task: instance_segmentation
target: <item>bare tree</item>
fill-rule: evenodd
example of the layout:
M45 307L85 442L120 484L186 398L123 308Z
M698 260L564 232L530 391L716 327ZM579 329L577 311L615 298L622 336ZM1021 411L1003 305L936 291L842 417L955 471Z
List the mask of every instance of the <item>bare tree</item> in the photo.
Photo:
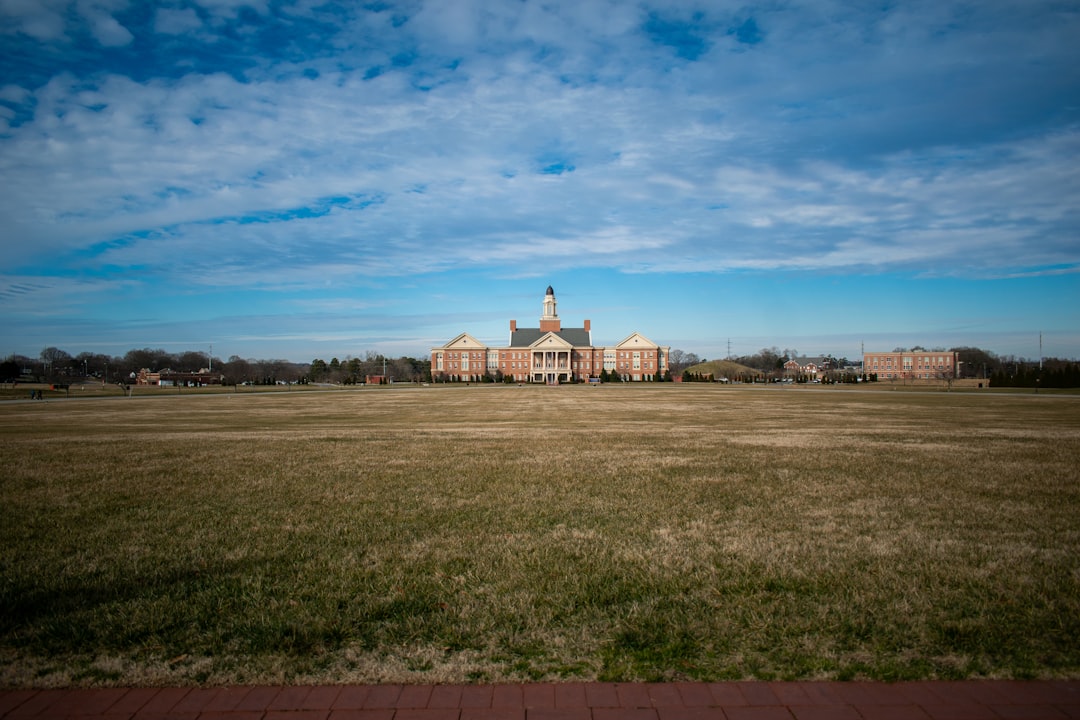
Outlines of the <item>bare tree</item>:
M209 367L209 359L207 354L196 351L187 351L176 356L174 370L186 372L195 372Z
M130 350L124 357L122 363L122 370L126 373L137 372L141 369L160 370L167 368L173 363L173 356L163 349L156 349L144 348Z
M72 359L69 353L58 348L54 347L45 347L40 354L40 358L44 366L44 376L48 378L53 376L60 372L66 372L70 365Z
M225 384L236 385L253 381L253 377L251 365L248 361L233 354L228 360L222 368L222 373L226 379Z

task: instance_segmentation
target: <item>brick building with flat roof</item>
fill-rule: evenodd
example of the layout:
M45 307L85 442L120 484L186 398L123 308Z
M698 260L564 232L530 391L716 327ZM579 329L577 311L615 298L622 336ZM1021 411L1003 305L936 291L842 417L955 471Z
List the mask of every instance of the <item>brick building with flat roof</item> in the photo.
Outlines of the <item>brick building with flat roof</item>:
M941 379L954 379L958 377L959 365L958 352L952 351L918 351L872 352L863 354L863 373L868 375L876 374L879 380L890 379L920 380Z
M459 381L481 381L486 375L495 378L511 378L515 381L552 384L587 381L615 371L624 381L651 381L668 374L670 347L660 346L636 332L614 346L593 346L591 334L591 322L586 319L582 327L563 327L557 313L557 304L553 288L548 286L543 302L543 311L538 327L518 327L517 320L511 320L509 344L505 347L490 347L464 332L441 347L431 349L431 378Z

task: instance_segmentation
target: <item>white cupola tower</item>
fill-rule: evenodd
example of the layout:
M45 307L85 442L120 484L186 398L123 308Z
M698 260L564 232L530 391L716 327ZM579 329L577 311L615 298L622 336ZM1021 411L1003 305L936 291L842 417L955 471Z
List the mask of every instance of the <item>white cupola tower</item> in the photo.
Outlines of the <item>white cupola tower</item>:
M543 303L543 314L540 320L540 330L546 332L559 332L561 328L561 323L558 317L556 307L556 301L553 289L549 284Z

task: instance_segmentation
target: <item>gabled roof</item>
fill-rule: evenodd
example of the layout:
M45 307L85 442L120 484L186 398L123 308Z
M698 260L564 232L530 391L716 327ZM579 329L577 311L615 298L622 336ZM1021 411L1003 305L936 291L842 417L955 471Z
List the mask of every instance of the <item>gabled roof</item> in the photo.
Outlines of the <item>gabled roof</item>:
M450 341L445 345L438 349L460 349L464 348L469 349L484 349L488 347L465 332Z
M660 347L639 333L635 332L616 345L616 349L639 348L654 349Z
M826 359L824 356L799 356L792 359L802 366L812 365L820 366L826 363Z
M530 345L530 349L568 349L574 347L557 332L547 332Z
M573 347L591 347L590 332L582 328L565 328L559 331L543 331L538 328L519 328L511 333L509 347L530 347L542 338L549 334L557 336Z

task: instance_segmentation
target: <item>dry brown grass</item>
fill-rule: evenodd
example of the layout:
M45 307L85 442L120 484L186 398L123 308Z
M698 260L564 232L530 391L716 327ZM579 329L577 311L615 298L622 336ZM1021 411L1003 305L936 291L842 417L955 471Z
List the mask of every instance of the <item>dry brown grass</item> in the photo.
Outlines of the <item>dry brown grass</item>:
M395 681L416 682L578 679L1075 676L1080 668L1080 469L1080 400L1075 398L655 385L587 387L458 387L295 394L190 396L0 405L2 484L0 663L6 685Z

